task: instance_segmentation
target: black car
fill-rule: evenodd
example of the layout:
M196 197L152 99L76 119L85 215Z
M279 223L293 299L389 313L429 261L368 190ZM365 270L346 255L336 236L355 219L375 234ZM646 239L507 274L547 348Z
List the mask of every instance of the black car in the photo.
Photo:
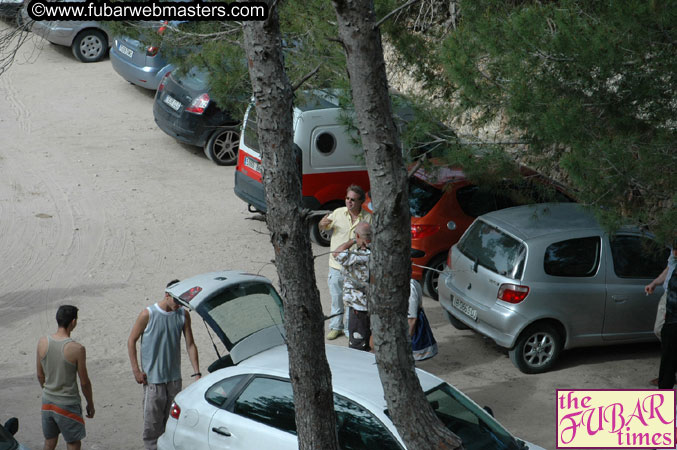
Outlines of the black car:
M17 433L19 424L17 418L11 418L3 425L5 426L0 426L0 450L27 450L27 448L17 442L13 436Z
M170 73L161 81L156 93L153 110L155 121L164 132L181 142L191 145L203 147L207 157L218 165L234 165L237 161L240 132L240 121L233 119L229 113L219 108L210 96L209 77L207 72L196 68L192 68L184 74L179 74L176 70Z

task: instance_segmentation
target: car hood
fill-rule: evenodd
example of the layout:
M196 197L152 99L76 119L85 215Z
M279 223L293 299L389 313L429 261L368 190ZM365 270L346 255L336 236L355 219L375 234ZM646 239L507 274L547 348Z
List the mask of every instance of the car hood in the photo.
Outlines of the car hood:
M262 276L236 271L222 271L198 275L172 285L166 289L167 293L184 306L197 312L214 331L229 352L234 364L270 348L285 343L283 320L282 300L268 279Z

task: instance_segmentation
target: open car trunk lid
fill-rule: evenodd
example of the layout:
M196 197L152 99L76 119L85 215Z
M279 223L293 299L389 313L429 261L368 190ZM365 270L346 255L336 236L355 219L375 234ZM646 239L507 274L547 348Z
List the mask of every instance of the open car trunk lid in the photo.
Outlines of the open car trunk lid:
M278 345L285 344L282 301L269 279L262 276L236 271L222 271L198 275L182 281L167 288L166 292L184 306L197 312L214 331L229 352L234 364L263 351Z

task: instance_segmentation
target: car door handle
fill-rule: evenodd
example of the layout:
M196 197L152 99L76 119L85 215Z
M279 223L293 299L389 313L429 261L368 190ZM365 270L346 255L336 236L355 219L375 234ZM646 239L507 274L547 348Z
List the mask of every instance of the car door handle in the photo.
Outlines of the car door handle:
M229 437L231 436L231 433L224 427L214 427L213 426L212 431L216 433L224 436Z
M628 297L620 295L612 295L612 299L617 303L621 303L626 301L627 299L628 301Z

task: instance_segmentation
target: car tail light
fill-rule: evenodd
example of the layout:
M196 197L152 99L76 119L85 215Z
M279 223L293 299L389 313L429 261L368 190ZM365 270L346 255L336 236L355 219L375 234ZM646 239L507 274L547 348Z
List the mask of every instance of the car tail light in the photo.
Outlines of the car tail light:
M151 46L149 46L146 52L147 56L154 56L158 53L159 49L159 47Z
M191 104L186 110L186 111L197 114L203 114L209 104L210 98L208 94L204 93L193 100Z
M447 267L451 269L452 267L452 251L453 247L450 247L449 251L448 252L446 263Z
M170 409L170 416L173 418L178 420L181 412L181 410L179 406L176 402L173 402Z
M412 239L418 239L430 236L439 231L441 226L435 225L411 225L411 229Z
M529 287L520 285L510 284L501 284L498 291L497 299L510 303L515 304L519 303L524 300L527 296L529 292Z
M178 298L181 300L186 302L190 302L198 293L202 291L202 287L196 286L181 294L182 295Z
M166 83L171 73L171 71L170 71L165 74L165 75L158 86L157 91L160 92L164 89Z

